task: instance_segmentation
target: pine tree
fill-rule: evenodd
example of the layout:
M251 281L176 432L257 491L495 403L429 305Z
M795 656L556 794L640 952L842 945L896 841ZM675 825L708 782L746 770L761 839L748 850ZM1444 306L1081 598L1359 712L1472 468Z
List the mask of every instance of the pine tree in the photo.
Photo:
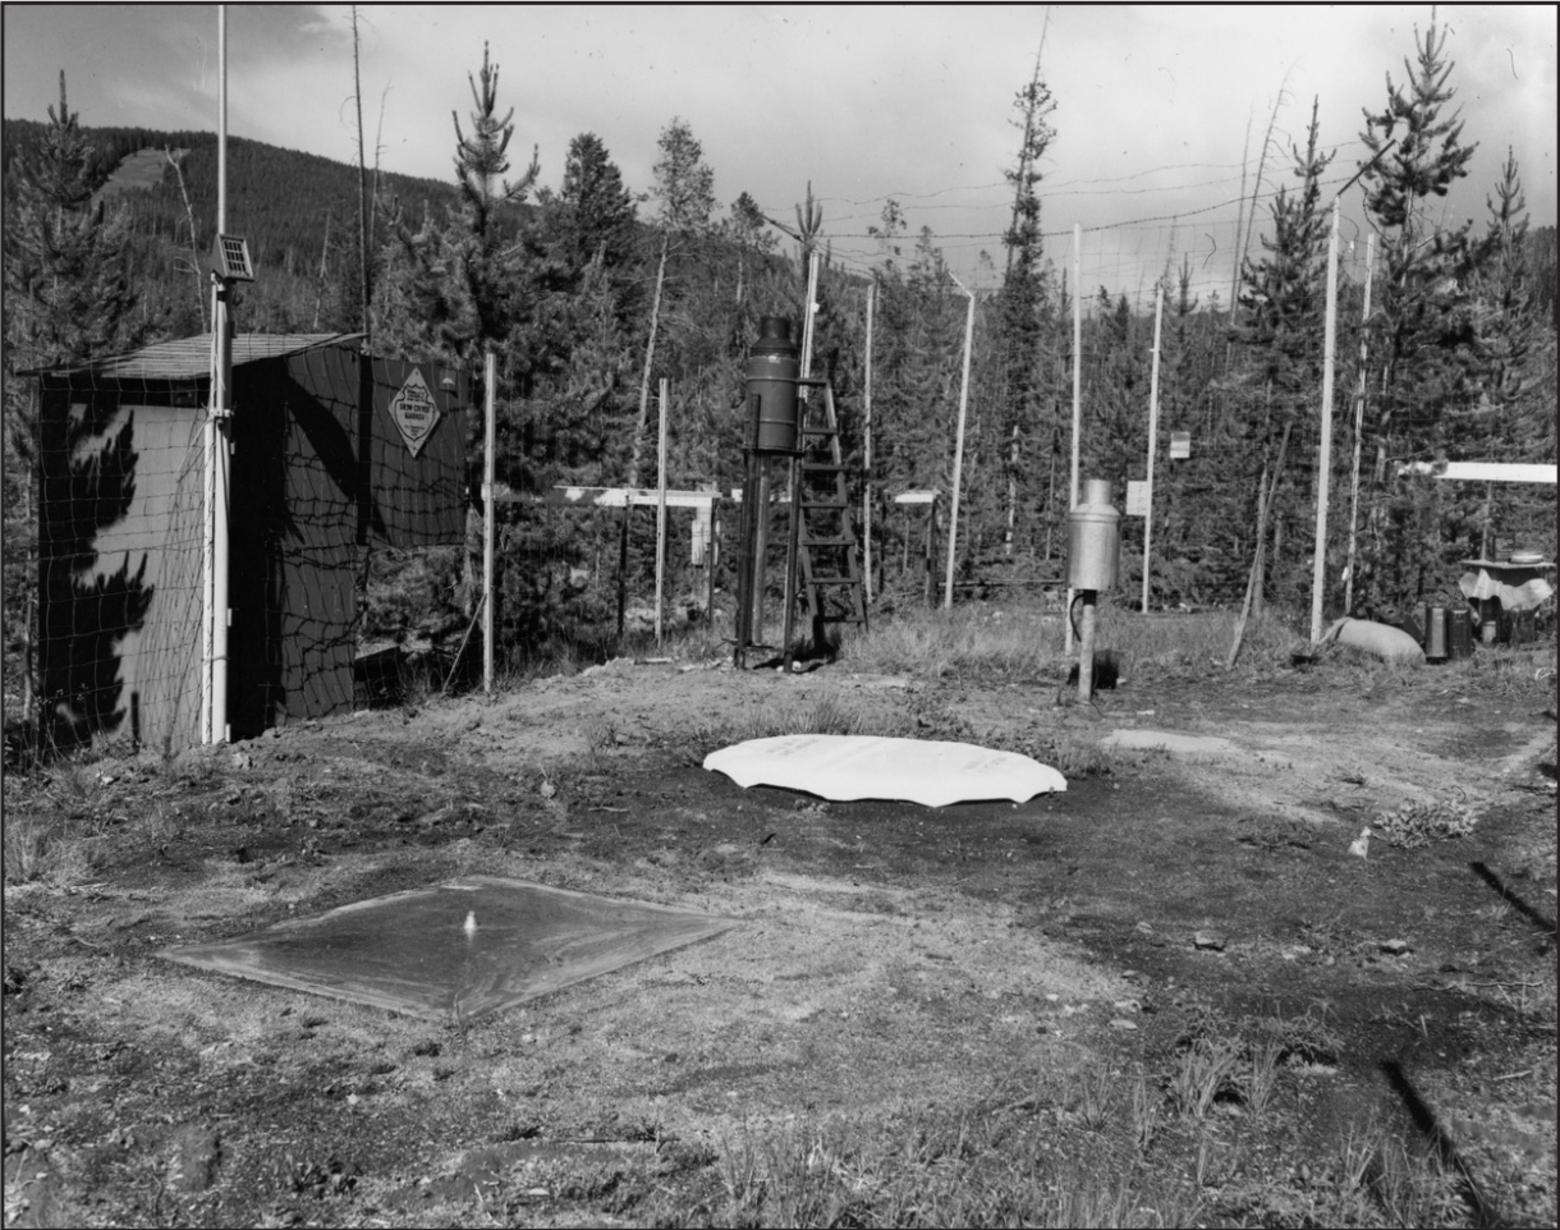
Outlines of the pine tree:
M1307 413L1321 380L1326 248L1328 243L1328 217L1321 207L1321 179L1333 157L1319 152L1319 100L1314 100L1305 149L1290 147L1300 191L1290 194L1288 184L1280 187L1270 206L1271 236L1262 235L1263 258L1244 263L1239 300L1244 309L1234 335L1245 345L1247 379L1253 381L1246 470L1240 489L1251 493L1246 524L1251 524L1257 509L1257 485L1262 473L1272 472L1283 437L1289 436L1286 471L1299 472L1313 452L1309 444L1314 414ZM1264 570L1281 601L1298 601L1304 583L1305 542L1290 538L1291 551L1283 555L1284 525L1305 522L1298 510L1308 493L1286 475L1278 475L1269 515L1275 527L1275 545L1267 555ZM1253 609L1261 610L1264 578L1259 577Z
M1432 21L1424 35L1415 30L1416 58L1405 62L1406 84L1398 86L1388 77L1388 99L1382 112L1366 112L1362 140L1370 153L1361 173L1367 211L1383 238L1384 256L1379 310L1372 313L1370 350L1381 370L1376 408L1372 511L1361 557L1366 604L1388 611L1401 610L1446 583L1444 567L1456 549L1439 485L1388 474L1389 462L1434 459L1460 434L1456 408L1473 400L1475 341L1468 284L1479 254L1470 240L1471 221L1443 230L1424 208L1430 197L1444 197L1453 183L1464 177L1477 145L1463 145L1460 110L1447 112L1456 94L1449 82L1454 64L1446 58L1446 32Z
M1539 302L1530 261L1530 238L1526 204L1516 159L1509 150L1493 195L1486 198L1488 217L1484 236L1479 241L1480 269L1473 282L1482 373L1481 387L1472 419L1477 429L1469 445L1484 460L1521 461L1554 456L1556 423L1553 393L1543 376L1554 371L1554 333ZM1467 493L1479 507L1471 514L1479 521L1481 557L1502 540L1532 547L1552 547L1555 531L1552 500L1532 501L1523 490L1495 492L1492 487Z
M749 280L749 269L776 249L776 239L767 231L768 223L756 201L744 190L731 205L729 217L723 226L723 233L736 246L738 259L735 301L740 308Z
M579 134L571 141L565 161L563 183L555 203L560 207L548 216L549 240L564 251L569 269L577 275L598 259L602 268L611 272L628 264L634 255L636 212L634 196L624 186L620 170L612 160L604 144L594 133Z
M1013 125L1022 133L1015 167L1003 173L1014 192L1012 219L1003 239L1007 262L997 311L997 413L990 419L993 436L980 451L1001 460L991 482L977 489L992 488L1006 494L1004 543L1006 553L1011 556L1020 526L1039 527L1042 513L1040 492L1030 480L1037 476L1031 461L1056 428L1044 408L1055 405L1047 387L1055 359L1047 351L1053 306L1043 263L1040 201L1036 189L1042 178L1039 164L1057 133L1048 119L1057 107L1040 73L1038 56L1031 81L1015 96Z
M118 724L123 715L115 643L143 622L152 594L144 584L145 560L133 572L128 557L116 572L94 578L96 531L122 517L132 496L136 459L132 418L116 427L118 403L90 398L83 413L41 417L33 411L31 382L17 373L73 365L132 349L140 339L135 315L139 304L127 275L128 224L125 212L92 201L102 175L94 150L69 109L63 71L58 109L50 106L48 126L36 151L13 166L18 201L5 229L5 584L7 625L29 627L35 553L46 585L41 636L63 638L54 651L67 662L59 695L44 697L49 738L65 747ZM96 633L75 627L77 601L90 604ZM51 508L48 536L38 538L37 509L45 500ZM91 440L108 436L87 460L78 455Z
M675 116L662 131L658 140L659 157L652 169L655 185L654 194L661 202L658 220L664 228L677 233L699 234L709 229L715 204L713 171L703 160L702 144L695 138L689 123Z
M501 178L510 168L507 149L514 132L513 107L500 119L497 114L498 66L491 63L486 43L480 80L469 78L476 109L470 115L472 130L469 137L462 129L458 115L452 112L457 144L454 164L466 224L455 253L476 315L477 342L490 345L506 341L515 324L516 298L520 291L522 245L516 243L518 226L506 226L498 214L503 206L523 204L540 173L536 149L525 173L514 183Z

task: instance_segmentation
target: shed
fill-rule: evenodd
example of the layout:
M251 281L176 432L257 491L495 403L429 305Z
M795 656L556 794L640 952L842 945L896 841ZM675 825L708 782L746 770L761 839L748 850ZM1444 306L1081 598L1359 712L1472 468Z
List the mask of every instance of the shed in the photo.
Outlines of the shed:
M362 548L371 543L407 547L462 543L466 524L466 379L458 369L373 358L362 353L356 334L239 334L233 340L228 723L233 739L291 720L327 715L352 706L357 617L356 576ZM61 747L128 734L135 744L173 752L200 742L205 483L204 422L209 396L212 337L202 334L66 370L40 373L39 676L45 734Z

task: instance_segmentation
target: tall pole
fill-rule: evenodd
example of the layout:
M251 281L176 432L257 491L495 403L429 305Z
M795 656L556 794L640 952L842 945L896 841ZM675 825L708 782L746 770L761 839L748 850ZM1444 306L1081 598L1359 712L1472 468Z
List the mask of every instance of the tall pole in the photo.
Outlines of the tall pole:
M962 468L972 353L972 346L975 309L975 296L954 277L955 283L968 299L959 409L956 434L956 445L952 481L951 506L943 605L945 609L951 609L955 568L960 507Z
M1069 511L1077 506L1079 499L1080 465L1081 383L1082 292L1081 273L1081 224L1075 223L1073 236L1074 258L1073 398L1072 405ZM1070 655L1073 649L1073 633L1070 615L1074 594L1070 584L1066 591L1067 609L1064 614L1065 651Z
M484 503L482 616L483 620L483 684L485 693L490 695L494 692L495 626L495 490L496 418L496 356L491 348L484 354L484 467L483 494Z
M655 628L657 651L662 649L664 637L663 613L664 609L664 580L666 561L666 546L667 510L666 502L669 401L669 380L663 376L658 383L660 409L658 427L657 476L657 510Z
M810 256L806 290L806 302L804 312L802 350L800 361L800 377L804 380L810 376L815 327L815 316L818 307L817 296L820 255L815 250ZM810 391L804 386L799 391L799 396L806 400Z
M656 279L645 361L642 372L638 412L631 444L630 461L626 486L630 489L637 488L639 481L640 449L648 412L649 389L655 351L664 280L669 250L669 233L664 233ZM617 603L617 636L621 643L625 629L627 581L632 503L625 499L620 534Z
M1146 479L1147 506L1145 512L1145 531L1141 611L1147 615L1149 608L1153 506L1153 489L1159 401L1159 376L1163 295L1163 281L1156 286L1156 313L1151 368L1150 412L1148 432Z
M354 90L356 106L359 159L360 298L361 314L361 328L364 334L363 345L366 353L369 342L370 321L369 312L370 286L368 250L368 226L366 154L363 133L359 45L356 4L351 7L354 59Z
M229 422L231 414L232 339L229 319L228 284L219 278L216 283L213 331L215 358L207 427L209 552L210 570L208 614L209 644L205 742L224 743L228 736L228 668L230 548L229 538L230 464ZM218 151L217 234L227 232L227 106L226 5L218 5Z
M866 330L864 372L864 432L863 537L865 570L864 581L866 602L872 602L872 546L871 523L872 491L872 355L876 279L868 288L866 315Z
M1324 343L1324 362L1318 466L1316 524L1315 530L1311 622L1311 642L1316 643L1321 639L1323 598L1325 586L1327 514L1330 482L1332 411L1336 331L1337 262L1340 210L1339 199L1334 197L1327 259L1326 308Z
M1353 602L1357 539L1357 522L1364 408L1367 384L1368 331L1371 308L1371 297L1376 237L1372 231L1367 241L1366 275L1363 302L1360 343L1360 369L1355 403L1354 432L1352 453L1350 517L1346 569L1345 598L1345 614L1351 613L1355 607Z

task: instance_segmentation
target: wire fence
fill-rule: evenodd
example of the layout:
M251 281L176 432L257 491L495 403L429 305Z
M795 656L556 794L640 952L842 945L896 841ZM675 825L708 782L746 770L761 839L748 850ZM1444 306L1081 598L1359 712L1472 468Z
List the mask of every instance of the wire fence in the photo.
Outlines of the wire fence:
M248 737L274 725L343 711L364 700L367 597L373 553L394 553L426 573L436 552L457 557L466 533L465 382L461 373L371 359L340 336L244 335L235 342L231 451L208 428L209 338L188 339L38 379L36 622L23 636L33 712L22 717L44 752L90 744L173 753L203 741L213 694L205 675L216 651L212 614L221 609L228 626L226 726L232 738ZM220 538L207 512L227 486L227 535ZM223 553L230 584L224 609L212 585Z
M831 249L820 338L834 349L834 382L860 551L876 612L938 603L955 522L951 498L962 402L968 433L952 586L955 596L1059 599L1071 481L1073 362L1079 367L1082 476L1109 478L1118 508L1147 473L1150 370L1160 360L1150 605L1238 605L1251 575L1262 455L1244 429L1264 410L1234 363L1229 314L1239 251L1259 248L1267 189L1248 196L1234 168L1218 168L1199 188L1226 192L1214 205L1170 212L1154 207L1160 185L1074 185L1081 195L1142 189L1142 211L1128 222L1082 228L1081 251L1068 230L1048 235L1048 283L1060 307L1083 307L1082 352L1073 355L1071 321L1058 314L1042 357L1037 421L1010 425L1000 378L995 297L977 289L969 384L962 381L964 302L956 293L899 348L901 400L893 402L892 323L880 310L869 338L867 301L886 250L860 213L840 218ZM473 679L481 616L480 440L469 377L422 364L416 396L407 395L410 366L366 359L343 340L278 334L242 355L233 430L233 734ZM104 364L39 379L36 558L19 574L35 578L36 603L21 636L7 636L11 665L25 656L35 727L56 746L111 740L170 752L199 741L208 535L204 426L209 338L158 350L164 367ZM514 492L499 516L495 605L501 670L649 650L655 630L733 636L741 477L747 426L740 361L670 386L668 487L713 492L705 513L673 507L659 580L654 508L562 498L549 486ZM1378 458L1368 431L1355 431L1367 246L1346 228L1339 264L1340 298L1325 570L1329 613L1343 611L1350 537L1379 536L1401 509L1400 467L1437 456L1414 442ZM1258 601L1294 602L1305 594L1313 560L1321 392L1296 420L1268 534ZM1443 485L1438 504L1462 528L1461 557L1525 547L1554 558L1554 488ZM1142 582L1144 518L1124 520L1121 588L1132 596ZM1458 576L1451 557L1421 590L1455 602ZM1553 421L1546 436L1492 460L1553 458ZM1169 286L1160 354L1153 354L1153 299L1157 284ZM1555 398L1552 343L1528 396ZM933 238L940 247L997 248L1000 234ZM784 538L774 538L767 575L778 603ZM1199 347L1203 367L1194 377L1175 365ZM534 414L525 430L546 437L546 415ZM877 363L870 427L868 353Z

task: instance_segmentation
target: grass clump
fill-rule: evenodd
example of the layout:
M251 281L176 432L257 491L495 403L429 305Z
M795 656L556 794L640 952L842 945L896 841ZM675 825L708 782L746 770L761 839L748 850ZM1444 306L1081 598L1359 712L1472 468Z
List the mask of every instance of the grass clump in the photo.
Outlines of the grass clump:
M1471 836L1476 826L1478 817L1474 809L1465 803L1428 800L1405 804L1393 810L1376 814L1370 821L1370 833L1393 846L1405 849L1419 849L1435 841L1452 840Z
M673 1224L751 1226L1153 1226L1188 1224L1198 1215L1198 1202L1184 1183L1135 1164L1131 1145L1119 1139L1107 1078L1092 1083L1087 1098L1092 1122L1058 1136L1060 1117L1074 1114L1039 1097L1005 1109L971 1109L960 1113L922 1106L880 1123L789 1124L764 1133L746 1132L725 1148L720 1168L722 1191L697 1214L676 1219Z
M69 762L24 778L6 777L3 824L3 879L7 887L36 883L69 886L90 881L108 825L103 816L108 809L107 782L91 763Z
M700 725L693 733L692 745L703 752L750 740L799 734L905 736L913 733L913 719L905 714L860 707L832 693L826 693L809 700L789 699L750 714L734 724Z
M1033 608L1008 609L971 604L948 610L914 610L874 623L866 634L855 636L845 643L844 653L855 669L888 674L912 674L935 678L956 675L1000 673L1016 678L1035 678L1062 669L1063 632L1060 615Z
M855 669L932 677L997 674L1016 679L1063 678L1076 658L1065 653L1064 613L1032 607L1002 608L970 603L950 610L911 610L874 623L867 634L855 636L845 644L845 654ZM1136 673L1169 674L1223 672L1233 642L1237 617L1233 612L1142 614L1117 608L1107 601L1099 607L1095 644L1097 651L1114 650L1122 664L1123 682ZM1282 616L1270 612L1247 620L1238 668L1249 673L1288 668L1304 641Z

